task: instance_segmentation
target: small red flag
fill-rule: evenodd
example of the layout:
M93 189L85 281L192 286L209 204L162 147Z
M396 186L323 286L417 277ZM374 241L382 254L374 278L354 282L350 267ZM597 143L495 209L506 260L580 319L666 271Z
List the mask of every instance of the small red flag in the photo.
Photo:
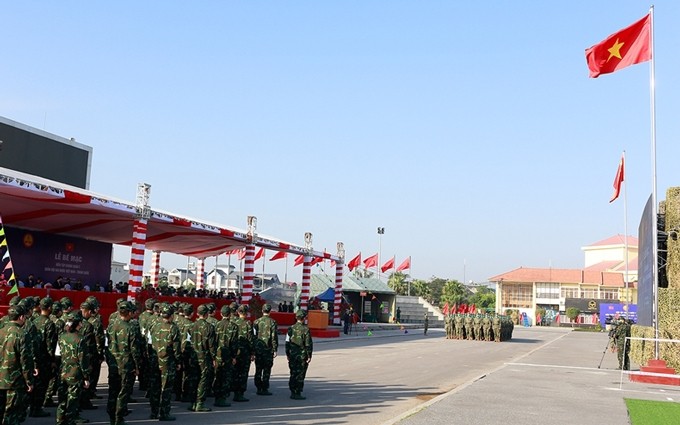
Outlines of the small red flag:
M352 270L357 267L361 264L361 251L359 254L347 263L347 265L350 271L354 271Z
M321 257L315 257L311 260L310 265L311 266L312 266L319 263L323 261L323 258Z
M609 202L611 203L619 197L620 193L621 185L624 180L624 156L622 156L619 163L613 184L614 191L612 196Z
M444 308L443 306L442 312L444 315L448 315L449 311L449 304L450 303L446 302Z
M330 266L331 268L335 268L337 263L336 262L335 260L331 260L330 262Z
M611 35L601 42L593 46L586 50L586 58L591 78L596 78L602 74L612 73L616 71L632 65L650 60L652 55L650 31L651 25L651 17L649 13L646 16L633 24Z
M246 255L246 251L244 247L237 252L237 256L239 260L243 260L244 259Z
M272 261L281 259L285 259L287 256L287 252L283 251L279 251L270 258L269 261Z
M294 261L294 267L298 266L304 263L304 256L305 255L301 254L297 256Z
M400 271L411 268L411 258L410 256L402 262L400 266L397 267L396 271Z
M388 270L394 268L395 258L394 256L393 258L389 260L381 267L381 271L384 273Z
M372 256L366 258L363 263L364 263L365 268L369 268L377 265L378 255L377 253Z
M263 257L264 253L264 248L262 247L255 255L254 260L252 261L257 261L259 259Z

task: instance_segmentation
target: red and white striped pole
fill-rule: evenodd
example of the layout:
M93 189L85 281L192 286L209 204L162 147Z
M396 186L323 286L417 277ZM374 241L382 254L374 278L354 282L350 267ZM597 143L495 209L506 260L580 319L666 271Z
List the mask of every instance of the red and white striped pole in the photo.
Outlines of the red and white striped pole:
M147 219L141 218L135 220L133 228L133 239L131 249L131 255L129 277L128 293L127 297L128 301L134 301L142 283L145 247L147 228Z
M343 274L344 264L341 259L336 262L335 285L334 301L333 318L333 325L341 325L341 306L342 300L343 278Z
M151 279L151 283L154 288L158 288L160 273L160 259L161 251L152 251L152 262Z
M206 259L202 258L198 260L197 271L197 289L205 289L205 260Z
M310 294L311 268L311 261L313 257L305 254L303 265L301 286L300 303L299 309L307 311L309 302Z
M247 304L252 297L253 289L254 265L255 245L246 245L245 250L246 250L244 267L243 272L243 284L242 293L241 299L243 304Z

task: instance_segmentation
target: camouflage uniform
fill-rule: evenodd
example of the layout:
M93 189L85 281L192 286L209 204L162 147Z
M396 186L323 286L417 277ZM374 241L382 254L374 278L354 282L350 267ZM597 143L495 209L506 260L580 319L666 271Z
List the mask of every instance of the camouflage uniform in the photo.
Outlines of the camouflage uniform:
M83 344L85 345L85 352L88 357L86 363L89 368L87 375L92 377L93 362L96 361L98 354L97 342L95 336L95 329L93 324L88 321L94 309L94 305L87 301L84 301L80 306L80 310L84 320L82 320L79 332L83 340ZM92 410L97 408L92 403L88 394L84 390L81 394L80 408L84 410Z
M454 316L455 338L456 339L463 339L464 330L463 319L462 314L455 314Z
M197 310L199 316L193 325L191 335L193 347L197 355L200 373L200 379L198 385L195 403L193 410L198 412L205 411L212 410L204 405L207 398L209 389L213 382L214 376L214 363L216 352L216 340L214 327L207 321L208 307L205 305L200 305Z
M482 319L482 326L484 338L484 341L490 341L491 339L491 321L488 315L484 315Z
M308 327L303 323L306 313L303 309L296 312L297 322L288 329L285 347L290 372L289 387L291 394L290 398L295 399L306 399L301 394L303 390L305 378L309 363L312 359L313 345L311 334Z
M82 322L82 317L79 312L71 312L67 318L69 325L64 333L59 336L58 349L61 359L59 394L59 402L56 420L57 425L72 425L78 417L78 409L84 382L90 379L88 373L90 369L87 363L88 356L85 351L85 345L81 336L78 334L77 327Z
M483 339L482 330L482 320L479 314L476 314L473 319L474 337L474 339L480 341Z
M193 306L190 304L185 304L184 311L185 316L182 323L178 324L181 332L183 381L182 386L182 401L191 402L190 410L194 410L198 383L200 375L197 355L192 342L193 324L191 317L193 314Z
M90 377L90 387L86 390L84 392L87 397L91 399L96 397L96 389L101 373L101 365L105 358L104 354L105 348L105 332L101 316L99 313L99 301L94 297L92 296L87 298L93 308L93 312L88 321L93 327L93 336L96 347L96 351L91 353L90 368L92 371Z
M175 418L170 416L170 412L172 393L174 386L175 373L181 361L180 342L180 332L177 326L173 321L174 307L167 305L161 308L160 313L160 319L152 328L151 333L151 337L153 349L156 356L160 373L160 383L153 383L160 388L150 388L151 398L151 419L158 418L162 421L174 420Z
M258 395L271 395L272 393L268 391L271 372L273 366L274 358L277 354L278 346L278 329L277 322L270 317L271 307L268 303L263 306L263 316L259 318L253 323L253 327L255 336L255 344L254 348L255 354L255 375L254 379Z
M152 324L155 320L154 307L157 302L155 299L151 298L145 301L145 310L139 316L138 320L141 332L143 337L146 341L142 345L141 353L142 357L142 364L140 368L139 384L139 389L142 391L146 391L149 386L150 375L153 368L149 361L149 349L151 345L148 341L148 337Z
M467 340L472 340L473 338L473 319L470 314L466 314L464 320L465 335Z
M500 316L497 314L493 316L492 324L492 328L494 336L494 341L497 342L501 342L501 320Z
M61 380L59 376L59 372L61 368L61 356L55 353L55 370L58 372L54 374L49 382L43 406L48 407L52 407L56 406L53 400L53 396L57 394L58 388ZM57 331L57 335L63 334L65 321L63 320L62 307L60 301L55 301L52 307L52 314L50 318L53 322Z
M127 413L127 404L132 391L136 373L141 363L138 337L131 321L131 314L136 309L132 303L126 302L119 305L118 310L121 317L109 325L107 330L108 338L108 346L110 354L109 372L109 393L107 407L108 412L113 424L118 425L125 424L124 417Z
M614 332L614 337L617 348L617 355L620 369L630 370L630 360L629 356L631 341L626 341L626 337L631 337L631 328L629 323L624 318L620 318L618 323Z
M216 354L216 369L214 386L215 400L215 406L222 407L228 407L230 404L226 401L231 392L233 367L232 360L235 356L233 352L235 345L235 334L231 325L231 321L230 317L231 311L229 305L224 305L221 310L222 320L219 321L216 330L217 343Z
M25 394L32 389L34 378L33 374L35 367L31 352L26 350L28 343L27 336L22 327L24 323L22 318L26 313L24 306L13 306L8 309L7 318L0 330L0 346L2 354L0 358L0 424L5 425L18 425L25 414L25 409L21 402L26 398Z
M43 406L50 381L56 373L55 366L56 368L55 352L58 335L56 326L49 316L53 303L51 298L47 297L40 301L41 315L37 317L34 321L39 337L39 349L36 355L35 360L41 365L39 374L35 381L35 387L31 398L30 417L45 417L50 415L43 410Z
M238 317L231 320L235 337L233 376L232 388L234 392L234 396L233 401L238 402L249 401L244 395L247 388L247 382L251 362L254 360L254 337L252 325L245 317L247 310L247 305L241 305L238 309Z

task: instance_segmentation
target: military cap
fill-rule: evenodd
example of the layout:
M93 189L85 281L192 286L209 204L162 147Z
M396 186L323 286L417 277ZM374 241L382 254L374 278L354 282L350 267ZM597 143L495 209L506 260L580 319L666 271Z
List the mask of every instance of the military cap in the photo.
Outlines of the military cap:
M189 315L193 314L194 309L192 304L188 303L185 303L182 308L182 310L185 315Z
M89 301L83 301L80 306L81 311L83 309L91 311L94 309L92 305Z
M69 312L66 316L65 321L66 326L71 326L76 325L83 320L83 316L81 315L80 311L71 311L73 312Z
M93 296L88 296L86 299L87 303L88 301L92 307L92 309L96 309L100 307L99 302L97 298Z
M229 306L232 312L236 312L239 306L236 302L232 302Z
M62 297L59 301L63 308L69 308L73 306L73 304L70 298L66 297Z
M21 316L26 314L26 310L21 304L17 304L19 305L12 306L8 309L7 316L9 320L16 320Z
M54 302L51 297L44 297L40 302L40 308L46 310L53 306Z
M262 308L262 311L265 313L270 313L272 309L271 305L269 304L264 304Z
M209 312L210 313L214 313L216 310L216 305L213 303L208 303L207 305Z
M119 313L127 313L132 312L134 311L134 307L131 303L126 301L118 304L117 309Z
M176 301L171 305L174 307L175 311L179 310L180 306L181 308L182 303L178 301Z
M301 309L300 309L295 313L295 317L298 319L303 319L307 316L307 312L305 310Z
M163 304L160 309L160 313L161 317L166 318L168 318L173 315L175 311L173 306L168 304Z
M55 314L63 310L63 308L60 302L59 301L55 301L52 307L52 311L54 315Z
M23 305L26 310L32 309L34 306L35 305L33 297L30 297L30 296L20 301Z
M197 314L202 316L203 315L207 314L209 311L209 309L207 305L203 304L201 305L199 305L197 309Z
M237 312L240 314L244 314L248 312L248 306L245 304L243 304L238 307Z
M11 306L15 306L18 305L21 301L21 297L18 295L15 296L10 299L9 305Z
M31 297L33 298L33 302L34 304L32 305L36 306L39 305L41 298L41 297L36 295L36 296Z
M230 314L231 313L231 309L230 309L229 305L226 304L222 306L220 312L222 316L226 316Z
M120 298L116 300L116 305L118 306L122 304L127 302L127 299L125 298Z

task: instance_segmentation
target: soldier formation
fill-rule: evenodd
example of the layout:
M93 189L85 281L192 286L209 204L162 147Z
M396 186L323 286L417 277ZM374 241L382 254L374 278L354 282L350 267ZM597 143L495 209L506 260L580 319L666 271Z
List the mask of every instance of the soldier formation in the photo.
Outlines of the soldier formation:
M499 342L506 341L511 339L514 326L512 321L509 317L497 314L465 313L457 313L445 315L445 325L446 339L472 340L483 341L492 341Z
M123 299L118 300L116 311L110 315L108 329L104 329L99 311L99 301L92 295L75 310L67 296L56 302L48 297L12 298L7 316L0 320L0 425L16 425L29 418L51 416L44 408L57 406L56 424L65 425L90 422L81 416L81 411L98 408L91 401L100 397L95 392L103 361L109 365L107 411L112 425L124 425L135 380L139 380L139 386L149 400L151 420L175 421L170 412L173 393L176 401L190 402L189 411L210 412L207 399L214 396L214 407L228 407L232 391L234 402L247 402L245 395L251 362L255 363L255 383L258 395L269 396L271 369L278 350L278 324L270 317L271 305L265 304L262 309L263 315L252 324L247 318L248 306L234 303L223 306L220 312L222 319L217 321L215 304L198 305L196 320L192 320L195 311L191 304L169 304L150 299L145 302L145 311L138 315L136 305ZM309 329L304 325L305 311L296 312L297 323L289 328L285 348L290 370L290 398L301 401L304 380L313 349Z

